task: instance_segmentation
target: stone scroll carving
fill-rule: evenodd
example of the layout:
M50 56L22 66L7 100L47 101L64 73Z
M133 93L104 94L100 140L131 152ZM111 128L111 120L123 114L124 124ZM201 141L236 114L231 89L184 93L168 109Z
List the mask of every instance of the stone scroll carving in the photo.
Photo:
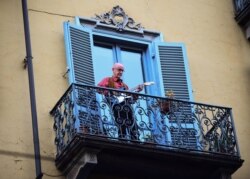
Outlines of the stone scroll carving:
M98 22L109 25L116 27L118 31L124 31L125 29L129 29L141 31L143 30L143 28L140 23L135 23L135 21L125 13L123 9L119 6L116 6L109 12L98 15L96 13L96 15L95 19L100 21Z

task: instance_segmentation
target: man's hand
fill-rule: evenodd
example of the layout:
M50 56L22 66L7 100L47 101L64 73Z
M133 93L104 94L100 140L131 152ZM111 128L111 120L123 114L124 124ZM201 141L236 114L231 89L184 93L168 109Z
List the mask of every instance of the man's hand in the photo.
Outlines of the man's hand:
M138 85L136 89L136 92L139 92L143 90L144 85Z

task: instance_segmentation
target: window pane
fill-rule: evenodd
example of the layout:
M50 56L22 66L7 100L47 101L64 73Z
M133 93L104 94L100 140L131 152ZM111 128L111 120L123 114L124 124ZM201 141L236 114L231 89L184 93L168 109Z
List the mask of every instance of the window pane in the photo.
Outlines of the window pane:
M124 80L127 85L131 88L143 83L144 82L142 66L142 60L141 62L142 56L141 52L130 51L126 50L121 50L121 60L125 67Z
M112 68L114 61L114 57L112 47L103 46L99 46L95 45L93 51L93 60L95 79L95 84L99 83L103 78L108 76L112 76Z

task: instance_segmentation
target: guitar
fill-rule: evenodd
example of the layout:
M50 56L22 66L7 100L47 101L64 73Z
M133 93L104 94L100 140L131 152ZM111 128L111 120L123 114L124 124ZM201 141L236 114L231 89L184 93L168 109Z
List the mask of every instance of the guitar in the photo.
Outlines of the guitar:
M119 96L114 95L114 97L116 102L115 103L119 104L126 100L126 99L133 98L130 96L125 95L127 94L122 93L121 92ZM128 92L138 92L138 88L140 87L149 86L154 84L154 82L145 82L145 83L138 85L135 87L128 90Z

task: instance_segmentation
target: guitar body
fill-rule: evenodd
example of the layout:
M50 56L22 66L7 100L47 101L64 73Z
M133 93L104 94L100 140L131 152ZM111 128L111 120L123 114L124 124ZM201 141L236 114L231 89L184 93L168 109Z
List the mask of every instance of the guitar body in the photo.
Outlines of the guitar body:
M127 100L132 100L132 97L131 96L127 96L124 94L120 96L118 96L116 97L117 101L118 104L119 102L119 104ZM126 96L123 96L124 95Z

